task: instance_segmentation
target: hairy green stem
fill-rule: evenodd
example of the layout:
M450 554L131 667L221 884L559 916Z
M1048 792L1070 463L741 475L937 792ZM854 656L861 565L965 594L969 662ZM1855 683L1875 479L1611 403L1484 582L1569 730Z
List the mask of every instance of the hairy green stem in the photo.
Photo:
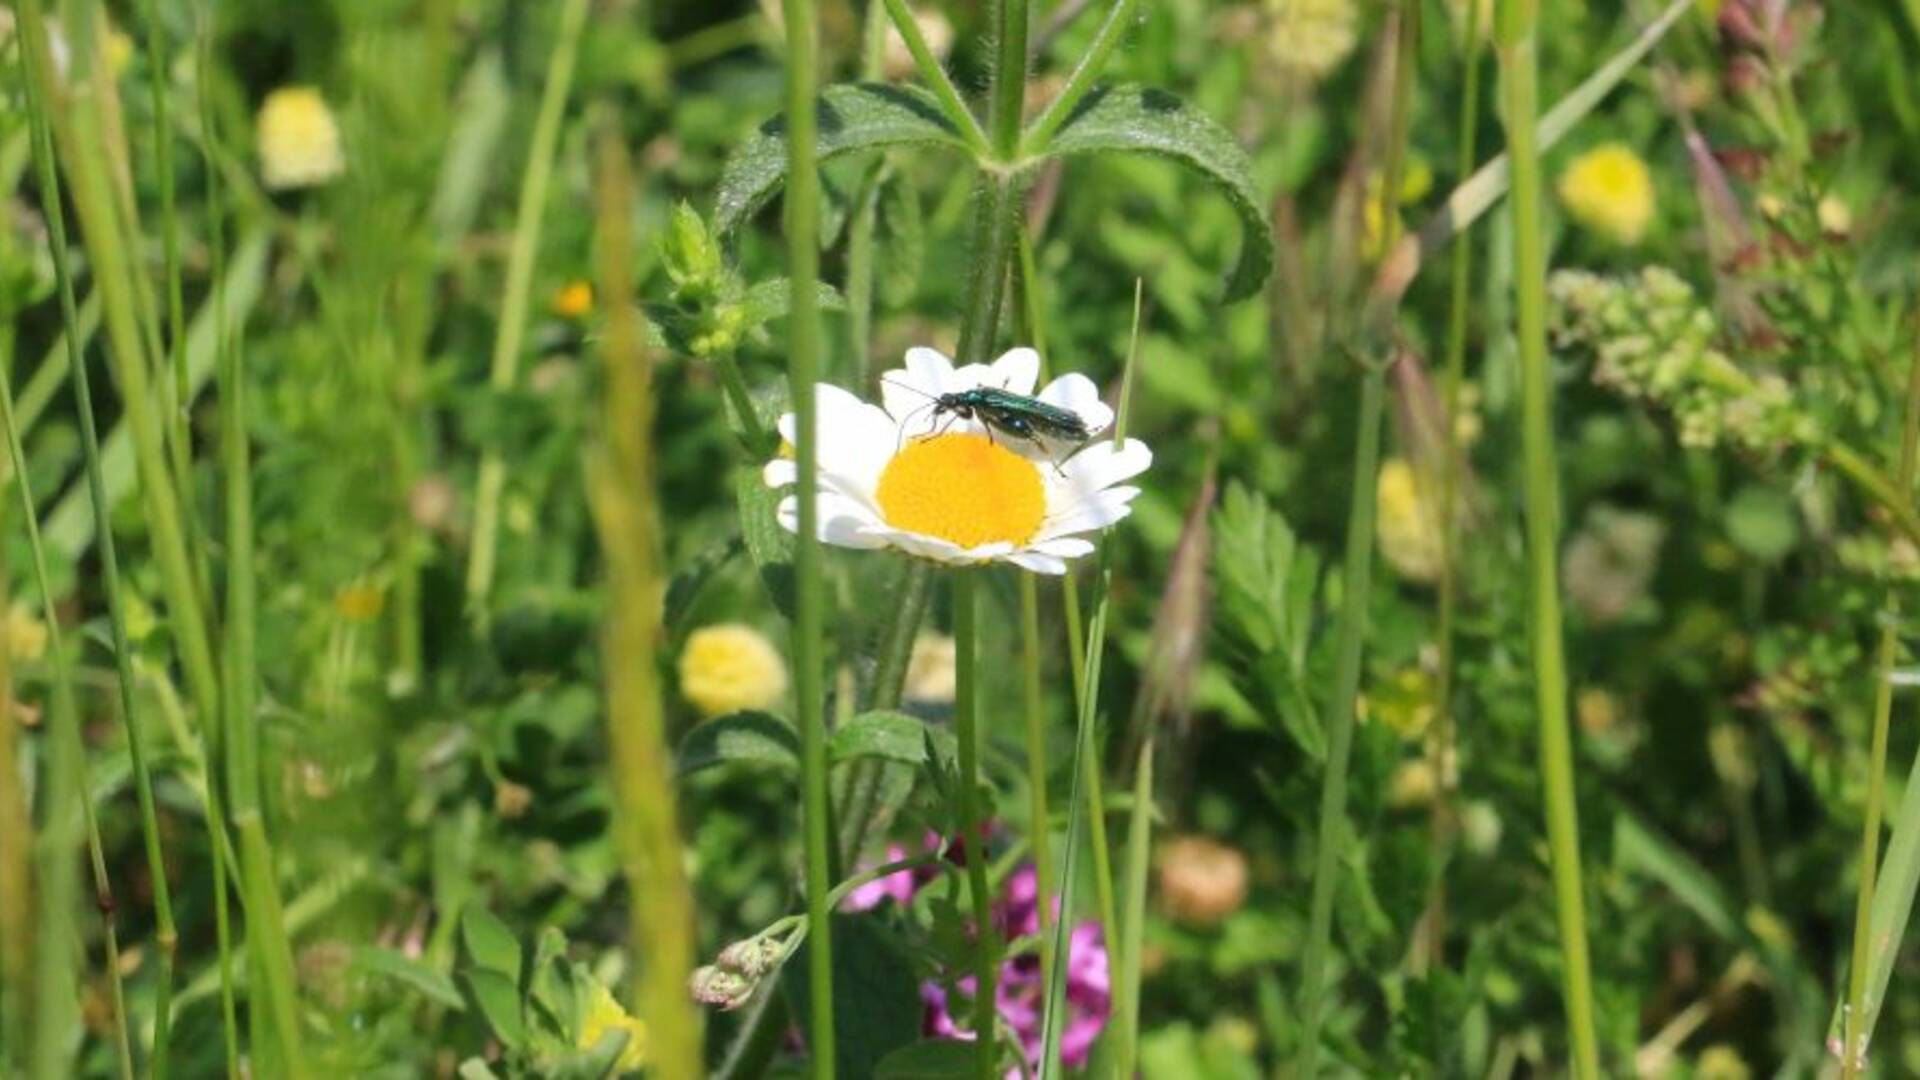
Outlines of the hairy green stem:
M888 14L907 47L918 69L939 103L942 111L974 152L984 154L991 152L987 138L942 65L929 46L905 0L884 0Z
M978 571L958 567L949 573L956 661L955 733L958 745L959 821L974 922L974 964L973 1023L977 1080L992 1080L997 1075L998 1045L996 1037L996 983L998 952L992 915L992 895L987 874L986 820L979 803L979 770L978 689L975 578Z
M490 390L501 395L511 390L516 379L529 309L529 295L559 131L573 79L576 56L589 5L587 0L565 0L560 13L520 192L499 321L494 342L489 379ZM479 626L487 625L486 607L496 568L500 504L505 482L505 460L498 448L489 446L482 455L475 496L475 516L465 585L468 615Z
M1047 142L1072 115L1074 110L1089 91L1132 24L1136 0L1116 0L1097 31L1094 40L1068 77L1060 92L1037 117L1021 140L1021 153L1028 156L1040 153Z
M995 63L988 110L988 130L994 152L1004 162L1013 161L1019 150L1021 122L1023 118L1027 62L1027 46L1030 18L1028 0L996 0Z
M821 190L817 156L817 49L814 0L783 0L787 35L786 115L788 160L785 217L791 299L788 323L789 395L796 419L797 531L794 554L795 614L792 626L796 705L801 736L809 958L810 1049L813 1074L820 1080L830 1080L836 1068L830 890L832 886L832 816L826 748L823 642L826 600L820 555L818 493L819 429L815 402L821 340L817 295Z
M1865 1069L1868 1047L1865 1006L1872 944L1872 911L1877 875L1893 689L1891 674L1898 646L1899 606L1896 590L1889 588L1885 599L1874 667L1874 698L1869 752L1867 801L1862 825L1859 876L1844 1027L1843 1075L1849 1080ZM1920 453L1920 349L1910 359L1897 478L1898 493L1903 501L1911 497L1916 477L1916 458Z
M1501 0L1497 53L1501 65L1505 126L1513 169L1514 257L1518 343L1521 357L1521 397L1531 635L1540 743L1539 751L1561 952L1572 1071L1577 1080L1594 1080L1601 1074L1585 920L1557 568L1559 495L1552 417L1552 377L1546 339L1546 264L1542 222L1543 188L1535 125L1538 109L1536 34L1539 0Z

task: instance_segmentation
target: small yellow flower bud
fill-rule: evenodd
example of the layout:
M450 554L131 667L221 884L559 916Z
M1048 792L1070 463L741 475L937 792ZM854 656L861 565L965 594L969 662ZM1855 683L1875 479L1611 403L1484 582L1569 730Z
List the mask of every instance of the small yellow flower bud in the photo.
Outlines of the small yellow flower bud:
M344 172L345 162L340 133L334 115L319 92L311 87L284 87L269 93L257 116L257 144L262 163L263 183L270 189L281 190L311 187L326 183Z
M759 631L742 624L720 624L700 628L689 635L679 662L680 687L684 696L709 718L737 711L768 708L779 702L787 691L788 673L780 653Z
M1559 177L1558 192L1568 211L1580 224L1618 244L1629 247L1641 241L1656 212L1656 197L1650 172L1645 162L1624 144L1610 142L1577 157Z

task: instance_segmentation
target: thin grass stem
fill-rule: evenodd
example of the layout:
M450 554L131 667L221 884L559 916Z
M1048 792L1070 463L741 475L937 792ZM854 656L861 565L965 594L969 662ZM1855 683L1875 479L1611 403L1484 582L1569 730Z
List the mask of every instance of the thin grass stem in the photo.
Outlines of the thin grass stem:
M788 328L790 400L796 417L797 515L794 559L795 613L792 627L795 695L801 737L807 903L811 1068L817 1080L830 1080L837 1066L830 893L833 884L832 815L826 747L823 641L826 601L820 553L818 493L819 429L815 402L820 360L821 326L817 304L821 191L817 156L818 122L814 106L818 85L818 48L814 0L783 0L787 35L786 111L788 163L785 220L791 294Z
M1873 940L1872 913L1877 876L1893 690L1892 671L1898 647L1900 605L1897 591L1890 588L1886 595L1874 665L1874 694L1869 751L1867 800L1862 825L1859 876L1846 1005L1842 1075L1850 1080L1864 1071L1868 1050L1866 998ZM1902 500L1911 498L1916 476L1916 458L1920 456L1920 349L1910 360L1896 485Z
M1531 636L1540 743L1539 747L1573 1075L1580 1080L1595 1080L1600 1070L1582 882L1558 580L1559 493L1552 416L1552 376L1546 344L1546 264L1542 220L1543 186L1535 125L1538 111L1536 38L1539 0L1501 0L1497 38L1509 156L1513 164L1514 262L1518 343L1521 357L1521 399Z
M488 386L496 393L510 392L516 380L528 316L531 285L561 121L572 84L579 42L586 20L589 0L565 0L560 12L520 192L499 320L493 347ZM465 583L468 614L477 627L487 625L486 607L496 571L500 506L506 475L506 462L497 449L489 448L482 455L474 501L474 523Z
M1130 811L1123 923L1108 936L1118 956L1119 975L1114 983L1117 1038L1115 1076L1133 1077L1138 1054L1140 993L1146 905L1154 811L1153 792L1155 737L1149 732L1142 742L1137 763Z
M1431 758L1437 775L1444 775L1444 763L1452 756L1455 737L1453 708L1456 620L1460 580L1458 563L1458 506L1465 449L1461 444L1459 418L1470 318L1472 246L1471 231L1463 228L1453 246L1443 391L1443 452L1440 489L1441 566L1438 584L1437 671ZM1464 79L1458 122L1456 178L1469 176L1476 159L1480 104L1482 18L1480 3L1469 3L1461 48ZM1444 854L1451 848L1453 824L1448 792L1435 802L1434 835L1443 859L1434 884L1428 924L1428 962L1435 967L1443 966L1447 898Z

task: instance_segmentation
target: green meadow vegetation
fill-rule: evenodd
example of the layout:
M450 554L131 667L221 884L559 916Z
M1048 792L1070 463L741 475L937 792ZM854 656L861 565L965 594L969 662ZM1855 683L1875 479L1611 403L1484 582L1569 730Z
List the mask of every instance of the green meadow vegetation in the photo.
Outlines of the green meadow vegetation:
M1920 1L1776 0L5 0L0 18L0 1077L886 1078L1641 1077L1679 1080L1920 1075L1920 980L1905 933L1920 882L1914 587L1920 583L1920 215L1906 196L1920 162Z

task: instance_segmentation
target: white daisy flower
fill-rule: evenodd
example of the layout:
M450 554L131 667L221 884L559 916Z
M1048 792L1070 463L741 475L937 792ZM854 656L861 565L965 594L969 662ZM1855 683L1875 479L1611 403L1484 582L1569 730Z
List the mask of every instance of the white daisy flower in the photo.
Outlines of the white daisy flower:
M1117 447L1110 438L1081 448L1009 437L972 418L934 411L938 396L984 387L1033 396L1041 360L1036 351L1015 347L990 365L954 366L950 359L930 347L909 349L903 367L883 375L881 406L868 403L841 388L823 383L817 387L820 540L859 549L892 548L952 566L1004 561L1038 573L1064 574L1067 560L1091 553L1095 546L1082 535L1109 527L1126 517L1139 488L1121 484L1146 470L1153 458L1146 444L1134 438ZM1076 373L1058 377L1034 397L1077 414L1096 435L1111 426L1114 417L1087 376ZM767 464L763 474L769 487L787 487L797 480L797 463L782 457ZM789 531L797 531L798 497L789 493L778 505L778 519ZM795 441L794 415L786 414L778 428L789 445Z

